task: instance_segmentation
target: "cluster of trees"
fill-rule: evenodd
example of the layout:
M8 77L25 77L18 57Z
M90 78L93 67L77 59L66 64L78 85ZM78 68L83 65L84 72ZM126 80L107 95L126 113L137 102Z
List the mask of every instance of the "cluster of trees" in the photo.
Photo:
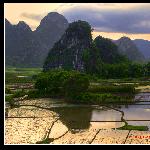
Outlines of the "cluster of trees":
M145 64L137 63L129 61L129 59L125 56L121 54L118 52L118 48L111 40L98 36L93 42L90 48L85 50L84 49L83 57L85 72L88 74L95 75L100 78L130 78L149 77L150 75L150 62L149 62Z
M29 95L37 95L36 93L41 93L40 94L39 97L55 97L55 96L64 98L67 100L79 103L90 103L94 104L105 103L126 102L130 102L130 99L123 99L119 96L114 95L111 93L124 93L133 94L135 90L133 86L129 86L124 85L120 86L101 86L91 87L89 79L89 77L87 74L76 71L68 71L60 69L55 69L53 70L41 73L37 78L35 83L35 87L38 91L35 93L29 93Z
M146 77L150 77L150 62L146 64L132 63L133 62L129 63L125 63L111 64L102 63L100 68L99 68L98 72L94 73L96 72L89 72L96 75L97 77L102 78L135 78Z
M88 22L82 21L79 20L70 24L65 33L62 37L54 46L50 51L46 60L44 64L43 68L45 72L52 69L57 68L62 68L66 70L73 70L84 71L86 74L95 75L99 78L130 78L149 77L150 75L150 63L144 64L137 63L130 61L126 55L119 51L118 47L112 40L99 36L92 40L92 34L91 36L92 29Z
M89 85L89 80L86 74L78 72L79 71L68 71L61 69L55 69L45 72L43 72L39 75L38 76L36 80L35 87L37 89L41 92L41 91L45 94L49 94L50 96L54 96L58 95L63 97L70 98L74 97L74 96L86 91L88 89Z

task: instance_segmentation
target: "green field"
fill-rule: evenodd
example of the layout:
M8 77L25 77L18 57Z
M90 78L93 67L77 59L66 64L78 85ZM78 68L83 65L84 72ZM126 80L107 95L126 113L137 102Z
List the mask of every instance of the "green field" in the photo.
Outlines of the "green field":
M18 68L10 67L8 68L9 67L5 68L5 82L6 84L15 83L29 83L34 82L34 78L33 80L34 75L35 75L39 74L42 70L42 68Z

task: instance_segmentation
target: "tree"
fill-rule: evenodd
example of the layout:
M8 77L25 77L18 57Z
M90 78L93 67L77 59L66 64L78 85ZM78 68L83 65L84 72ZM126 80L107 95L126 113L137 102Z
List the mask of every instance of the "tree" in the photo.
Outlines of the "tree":
M72 98L78 95L83 92L84 92L88 89L89 85L89 80L87 76L85 75L87 74L79 73L75 73L73 74L66 80L65 85L65 89L66 95L68 98Z
M131 63L129 66L129 77L135 78L140 77L144 76L143 75L143 66L141 64L135 63Z
M144 65L143 70L144 68L144 76L146 77L150 77L150 62L148 62L148 63Z
M99 36L95 38L93 42L95 45L99 50L99 55L100 55L103 62L106 63L113 64L111 63L115 64L113 63L119 63L127 61L127 58L119 53L118 48L110 39L104 38L100 36Z
M87 73L94 74L98 74L102 64L101 58L99 54L99 50L97 48L93 43L91 47L91 48L84 50L83 55L84 66Z

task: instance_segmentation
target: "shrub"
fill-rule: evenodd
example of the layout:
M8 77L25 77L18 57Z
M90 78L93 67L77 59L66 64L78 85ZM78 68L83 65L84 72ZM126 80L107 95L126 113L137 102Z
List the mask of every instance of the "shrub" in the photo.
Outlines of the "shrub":
M89 81L88 78L85 74L75 71L65 71L61 69L55 69L50 71L41 73L37 78L35 85L35 88L46 93L51 96L66 96L68 97L69 95L76 94L80 92L85 92L89 85Z
M5 97L5 101L8 102L9 102L10 107L13 108L17 106L14 101L13 96L14 95L8 95L6 96Z
M13 94L13 98L16 98L21 97L27 94L26 93L23 89L22 91L17 91Z
M5 93L8 94L12 94L11 90L9 88L5 88Z
M11 99L21 97L27 94L27 91L26 93L23 89L22 91L17 91L12 94L8 95L5 96L5 100L9 102Z
M38 76L39 75L33 75L30 77L34 80L36 80Z
M53 70L46 72L41 73L37 78L35 85L35 89L36 88L40 90L44 90L47 91L47 92L52 90L53 89L57 89L61 87L64 87L64 83L66 79L67 80L69 76L71 73L71 72L58 69L54 69L56 70Z
M89 80L88 78L85 74L81 73L75 73L73 74L66 80L65 85L65 92L67 97L71 98L75 97L74 96L86 91L88 89L89 85Z
M5 100L6 102L10 102L13 98L13 95L8 95L6 96L5 94Z
M35 90L31 90L27 92L28 98L42 98L47 97L46 92L44 91Z
M60 98L64 96L63 94L65 94L57 90L53 89L52 90L48 92L43 90L39 90L35 89L37 90L31 90L27 92L27 93L29 99L34 98L50 98L48 97L55 98Z

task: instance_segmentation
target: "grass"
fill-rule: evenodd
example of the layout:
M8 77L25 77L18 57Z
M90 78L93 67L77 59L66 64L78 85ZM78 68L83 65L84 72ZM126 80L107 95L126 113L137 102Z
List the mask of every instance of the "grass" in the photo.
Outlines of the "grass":
M109 93L104 93L100 94L87 92L85 92L78 95L73 95L75 96L71 97L71 101L70 99L67 101L70 101L78 103L94 104L100 104L115 103L123 104L126 103L124 104L128 103L132 103L132 99L125 98L119 97L121 96L116 96Z
M47 98L51 96L47 93L43 91L35 90L31 90L26 93L27 94L29 99L42 98Z
M133 130L144 131L148 131L148 127L146 126L136 126L130 125L126 125L124 126L116 129L121 130Z
M14 98L18 98L23 96L27 94L27 91L26 93L23 89L22 91L16 91L11 94L7 95L5 95L5 101L9 103L12 109L13 108L19 106L15 104Z
M140 86L144 85L142 86L146 85L150 85L150 78L126 78L122 79L104 79L90 80L93 84L95 83L101 85L108 85L121 84L119 85L126 84L134 84L132 85L137 86L142 85Z
M9 95L5 96L5 101L8 102L9 102L11 108L18 107L18 105L16 105L13 98L14 98L13 95Z
M13 98L13 95L8 95L6 96L5 94L5 100L6 102L10 102Z
M99 83L103 82L114 83L112 82L120 83L124 83L133 82L131 83L140 82L148 82L148 79L150 83L150 79L146 78L125 78L123 79L103 79L91 80Z
M119 86L111 85L107 86L109 85L102 85L104 86L98 85L93 85L89 87L88 91L94 93L127 93L134 94L135 93L135 89L133 85L117 85Z
M11 83L30 83L34 82L34 78L33 77L41 72L43 70L40 68L6 68L5 71L5 80L6 78L5 82L6 84ZM17 77L19 76L25 76L23 77Z
M23 90L20 91L18 91L14 92L13 97L14 98L22 97L23 96L27 94L28 93Z

